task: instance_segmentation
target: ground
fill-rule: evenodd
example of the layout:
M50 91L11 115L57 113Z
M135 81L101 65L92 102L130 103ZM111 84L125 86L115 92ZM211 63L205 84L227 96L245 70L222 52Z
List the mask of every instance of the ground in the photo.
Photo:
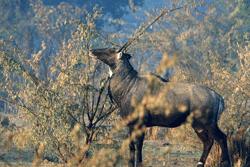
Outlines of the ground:
M192 137L191 140L193 145L188 145L189 142L183 142L184 139L182 137L178 137L170 138L167 140L163 137L167 131L161 130L158 137L162 140L150 140L146 139L144 142L143 151L143 166L146 167L192 167L196 165L198 161L201 154L201 143L196 140ZM13 146L12 150L7 151L0 148L0 167L10 166L19 167L25 167L32 166L32 162L34 155L34 150L27 150L23 151L18 149ZM110 148L116 151L120 147L120 143L126 138L128 133L128 129L125 129L113 136L111 143L107 144L100 143L95 145L96 150L103 148ZM22 126L24 123L18 119L12 115L5 114L4 116L2 113L2 117L9 117L11 121L15 123L16 126ZM46 160L40 165L45 167L56 166L65 166L57 163L52 163ZM123 160L119 166L124 166L123 163L127 160ZM128 151L124 154L128 155ZM176 133L175 131L172 133Z
M200 151L195 151L182 150L183 146L181 145L175 145L169 144L165 141L160 141L158 140L154 141L150 140L146 140L143 147L143 155L144 157L143 162L144 160L143 166L148 167L190 167L195 166L199 159L199 157L201 153ZM28 151L24 152L19 150L13 150L10 152L5 154L3 157L6 161L0 160L0 167L8 166L8 164L15 167L22 167L31 166L32 164L31 160L32 162L33 153ZM54 166L63 166L63 165L52 163L45 161L41 166L45 167ZM123 166L122 163L121 166Z

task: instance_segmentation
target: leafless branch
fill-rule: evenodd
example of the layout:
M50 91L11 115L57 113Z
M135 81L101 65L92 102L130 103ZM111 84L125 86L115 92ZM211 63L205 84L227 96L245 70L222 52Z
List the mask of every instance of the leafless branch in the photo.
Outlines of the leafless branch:
M174 8L169 10L170 9L166 9L162 10L162 12L147 25L142 27L141 29L132 36L132 38L131 38L120 48L118 52L120 52L127 49L135 40L139 39L141 35L143 35L144 32L155 23L162 17L165 15L181 9L188 7L188 6L192 4L190 3L184 5L183 6Z

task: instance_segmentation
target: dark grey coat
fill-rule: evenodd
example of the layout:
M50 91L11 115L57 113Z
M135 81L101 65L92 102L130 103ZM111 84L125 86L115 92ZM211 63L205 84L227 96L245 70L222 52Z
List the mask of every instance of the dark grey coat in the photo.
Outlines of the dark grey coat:
M193 111L199 110L201 112L197 115L193 115L194 120L196 123L209 124L216 122L219 114L223 111L224 105L223 98L218 94L214 91L207 87L200 85L185 83L179 83L163 82L159 80L159 82L162 82L162 87L166 84L171 84L171 88L166 95L165 99L166 103L171 104L170 108L171 108L170 112L166 116L165 108L157 108L158 111L151 111L146 109L145 118L145 122L146 126L155 126L174 127L178 126L185 121L188 115ZM116 68L113 69L113 73L110 84L110 88L114 101L118 104L121 109L121 114L123 117L134 111L131 101L132 97L134 97L139 101L142 99L149 86L147 79L138 75L137 71L130 65L129 60L125 59L117 64ZM184 105L187 107L186 111L178 111L179 105Z

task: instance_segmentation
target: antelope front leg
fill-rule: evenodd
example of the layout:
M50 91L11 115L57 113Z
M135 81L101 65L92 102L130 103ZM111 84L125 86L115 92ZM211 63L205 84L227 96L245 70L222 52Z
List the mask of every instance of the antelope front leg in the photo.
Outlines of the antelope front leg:
M134 167L135 165L135 145L134 141L130 141L129 147L130 155L129 163L129 167Z
M143 144L145 133L144 133L136 139L136 148L137 152L136 157L136 166L142 166L142 152Z
M131 138L131 136L133 132L133 127L131 127L133 126L129 127L129 134L130 138L129 149L129 155L130 153L129 157L130 155L129 160L129 165L128 163L129 167L135 167L135 144L134 139Z

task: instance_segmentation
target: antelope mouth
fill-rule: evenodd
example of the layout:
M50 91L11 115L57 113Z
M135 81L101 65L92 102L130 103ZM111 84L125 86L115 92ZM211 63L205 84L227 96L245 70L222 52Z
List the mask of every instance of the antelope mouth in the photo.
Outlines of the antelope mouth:
M94 55L92 50L90 50L89 53L89 57L94 58L96 59L95 53Z

